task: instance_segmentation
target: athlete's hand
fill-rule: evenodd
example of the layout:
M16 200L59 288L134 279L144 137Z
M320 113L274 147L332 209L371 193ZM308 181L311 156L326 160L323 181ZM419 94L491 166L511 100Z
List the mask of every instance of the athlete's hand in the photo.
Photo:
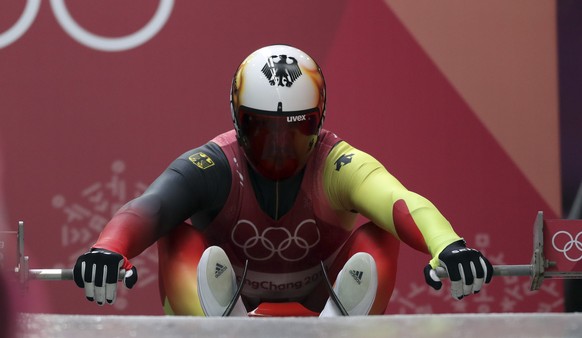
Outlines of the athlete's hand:
M78 258L73 270L73 274L75 282L80 288L84 288L86 297L90 301L95 301L100 305L106 303L113 304L116 298L117 284L121 270L126 272L123 281L126 287L131 289L137 281L138 277L136 268L122 255L105 249L94 248L82 255Z
M478 250L467 248L464 240L459 240L448 245L438 256L438 260L441 266L447 270L451 283L451 293L454 298L461 299L465 296L480 292L483 283L490 283L493 273L493 268L490 263ZM438 291L442 286L442 282L430 264L425 267L424 271L426 283Z

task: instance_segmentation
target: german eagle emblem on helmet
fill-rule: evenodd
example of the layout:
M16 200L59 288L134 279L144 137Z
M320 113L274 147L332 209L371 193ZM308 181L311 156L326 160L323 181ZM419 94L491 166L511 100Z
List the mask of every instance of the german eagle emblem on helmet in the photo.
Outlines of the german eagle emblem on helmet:
M297 61L294 57L289 57L286 55L272 55L268 60L261 70L271 85L276 86L291 87L295 80L302 75L302 74Z

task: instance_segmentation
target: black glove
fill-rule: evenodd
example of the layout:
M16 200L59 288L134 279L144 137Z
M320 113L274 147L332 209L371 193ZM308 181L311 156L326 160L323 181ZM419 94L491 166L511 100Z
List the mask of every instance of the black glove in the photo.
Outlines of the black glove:
M464 240L460 240L450 244L442 250L438 257L441 266L447 270L451 283L451 293L454 298L461 300L464 296L479 292L484 282L490 283L493 273L493 268L490 263L478 250L467 248ZM425 279L428 284L438 291L442 286L442 282L430 264L424 268Z
M78 258L73 270L73 274L75 282L80 288L84 288L86 297L90 301L96 301L99 305L103 305L105 301L110 304L114 303L116 296L117 285L120 271L125 271L124 283L127 288L131 289L137 281L138 277L136 268L122 255L108 250L102 249L94 248Z

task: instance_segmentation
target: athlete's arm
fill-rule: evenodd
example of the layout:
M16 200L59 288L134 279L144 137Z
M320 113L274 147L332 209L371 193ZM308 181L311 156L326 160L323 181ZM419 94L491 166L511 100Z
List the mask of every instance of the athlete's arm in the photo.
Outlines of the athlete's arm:
M433 269L440 266L447 270L451 281L451 293L454 298L460 299L467 295L479 292L483 284L491 280L493 268L489 261L477 250L467 248L465 242L455 233L450 224L429 200L408 190L382 166L379 162L369 155L354 148L344 142L340 142L330 151L324 171L324 186L331 203L337 208L357 211L413 248L430 253L432 258L424 270L425 280L432 287L438 290L442 287L442 282Z
M128 258L135 257L174 227L183 222L197 212L207 212L214 215L219 211L227 197L230 189L231 177L228 161L218 146L212 142L185 153L175 160L147 189L141 196L131 201L121 208L106 225L99 238L93 247L105 249L122 254Z
M460 239L446 219L430 201L422 196L407 189L373 157L351 146L345 142L340 142L333 148L328 156L324 171L324 187L332 206L339 209L356 211L391 233L411 247L430 254L435 258L448 245ZM434 262L435 268L439 264Z
M173 162L151 185L141 196L131 201L121 208L107 224L91 250L78 258L73 269L74 280L79 287L84 289L86 298L99 304L113 304L116 298L117 281L121 270L125 270L124 284L131 289L138 279L137 270L127 259L138 255L162 236L195 213L205 212L206 220L219 211L227 197L230 189L231 175L227 159L216 144L210 143L202 147L186 153Z

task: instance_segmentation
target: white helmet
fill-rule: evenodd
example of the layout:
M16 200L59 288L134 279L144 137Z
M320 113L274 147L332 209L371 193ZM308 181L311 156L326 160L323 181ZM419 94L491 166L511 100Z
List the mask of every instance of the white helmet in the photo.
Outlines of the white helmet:
M324 77L319 66L309 55L299 49L285 45L274 45L259 49L246 58L238 68L233 79L230 96L232 117L238 140L251 167L267 179L280 180L291 177L303 169L316 144L325 115L325 104L326 98Z

